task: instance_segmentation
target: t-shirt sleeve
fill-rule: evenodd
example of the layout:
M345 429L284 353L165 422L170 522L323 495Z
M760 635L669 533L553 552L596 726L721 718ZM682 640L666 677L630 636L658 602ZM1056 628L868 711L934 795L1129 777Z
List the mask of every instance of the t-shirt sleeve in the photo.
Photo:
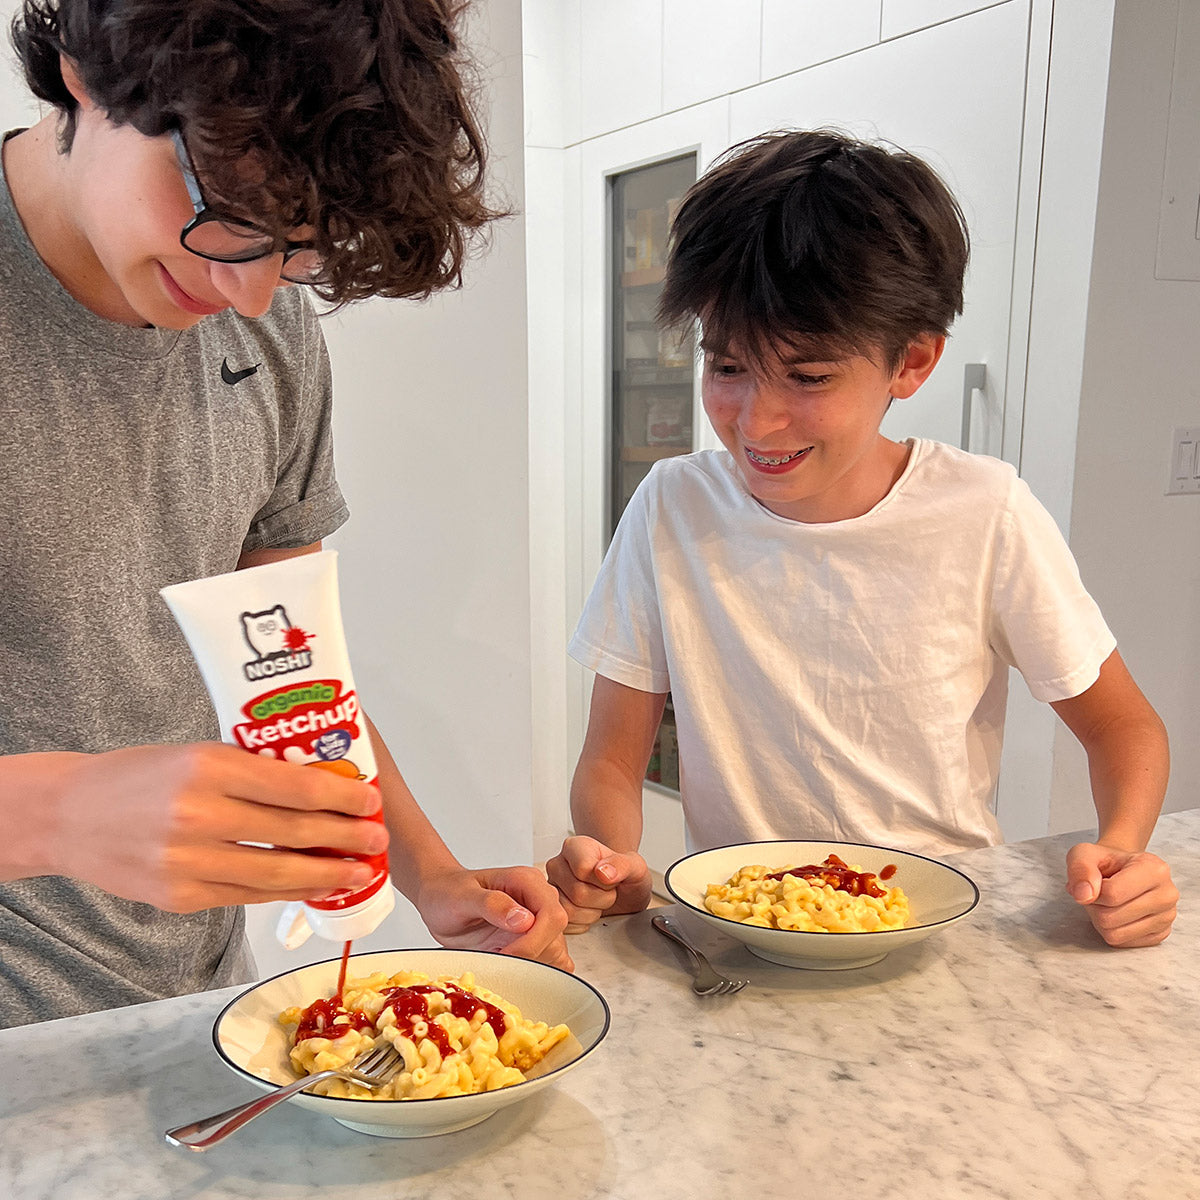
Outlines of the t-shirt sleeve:
M1033 495L1024 481L1015 477L1001 525L993 586L991 642L1002 659L1020 671L1035 699L1050 702L1077 697L1097 680L1101 666L1117 645L1097 605L1083 585L1076 562L1054 520Z
M300 345L290 348L292 360L302 363L296 379L281 397L283 440L274 491L252 521L242 552L264 548L297 548L322 540L341 526L348 518L349 511L335 475L332 438L332 375L327 348L315 313L307 299L302 297L296 322L291 326Z
M618 683L644 692L665 693L671 689L655 569L652 537L651 490L655 482L654 472L641 484L625 510L568 647L568 653L583 666Z

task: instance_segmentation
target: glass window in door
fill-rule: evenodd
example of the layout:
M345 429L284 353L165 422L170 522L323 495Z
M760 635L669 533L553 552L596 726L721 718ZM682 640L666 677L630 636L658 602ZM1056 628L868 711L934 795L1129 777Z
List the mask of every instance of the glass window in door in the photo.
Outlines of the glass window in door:
M623 172L611 177L612 257L611 417L609 463L609 539L636 488L657 460L693 451L693 425L695 355L693 335L658 330L655 314L664 277L668 236L673 218L684 194L696 178L697 156L690 154ZM646 777L650 782L675 790L680 786L673 706L669 696Z

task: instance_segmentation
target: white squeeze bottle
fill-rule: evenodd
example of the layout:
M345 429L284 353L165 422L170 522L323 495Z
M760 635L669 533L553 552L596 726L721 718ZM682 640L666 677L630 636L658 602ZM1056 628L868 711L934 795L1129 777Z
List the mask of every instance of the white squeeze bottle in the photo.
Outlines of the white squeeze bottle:
M334 551L324 551L164 588L160 591L185 635L217 713L223 739L250 752L378 784L376 763L351 673L341 617ZM313 934L343 943L370 934L394 908L394 896L385 853L357 856L377 869L370 883L354 891L344 890L322 900L286 906L278 931L279 939L291 949ZM341 856L341 850L321 848L305 852ZM382 810L373 817L383 823Z

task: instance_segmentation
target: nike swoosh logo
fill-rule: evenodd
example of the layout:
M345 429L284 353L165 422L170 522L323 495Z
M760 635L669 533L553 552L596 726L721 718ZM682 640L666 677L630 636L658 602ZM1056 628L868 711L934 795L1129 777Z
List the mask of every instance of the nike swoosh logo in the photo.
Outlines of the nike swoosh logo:
M256 373L261 363L250 367L236 371L231 370L226 357L221 364L221 377L226 384L231 386L235 385L244 379Z

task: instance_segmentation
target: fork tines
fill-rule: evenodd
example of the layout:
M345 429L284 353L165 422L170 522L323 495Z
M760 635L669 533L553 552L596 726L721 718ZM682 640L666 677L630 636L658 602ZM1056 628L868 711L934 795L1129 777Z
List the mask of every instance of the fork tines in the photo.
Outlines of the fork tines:
M386 1041L376 1045L344 1069L343 1074L365 1083L378 1084L386 1081L403 1063L402 1056L393 1044Z

